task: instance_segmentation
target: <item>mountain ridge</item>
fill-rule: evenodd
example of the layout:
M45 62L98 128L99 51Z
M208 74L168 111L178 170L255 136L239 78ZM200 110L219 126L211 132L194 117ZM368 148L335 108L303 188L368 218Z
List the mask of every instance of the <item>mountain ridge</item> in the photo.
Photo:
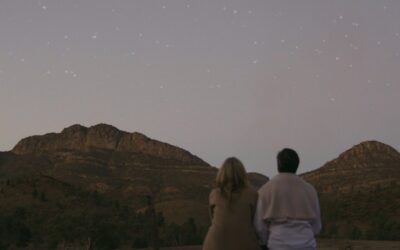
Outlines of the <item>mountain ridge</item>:
M124 214L129 211L139 218L148 212L148 202L149 196L153 201L156 212L162 212L166 225L163 230L176 228L176 224L185 225L191 219L198 226L201 237L209 225L208 198L210 191L214 186L217 169L184 149L152 139L138 132L128 133L108 124L100 124L90 127L77 124L65 128L59 133L52 133L24 138L10 151L0 153L0 200L0 212L7 213L25 207L31 214L31 218L41 217L45 221L42 228L34 232L46 232L46 228L51 227L59 214L73 219L78 210L85 214L89 211L107 210L106 217L112 218L116 215L115 211ZM315 187L319 195L324 227L321 236L339 238L398 239L400 224L400 209L398 195L400 188L400 152L388 145L375 141L365 141L345 151L319 168L300 175ZM249 172L247 176L251 185L256 189L268 181L268 177L258 173ZM123 218L113 218L114 225L127 221ZM26 224L31 228L40 228L32 224L29 219Z
M302 174L303 178L313 184L319 192L342 192L346 193L358 190L362 192L373 189L378 185L388 186L393 182L400 182L400 153L392 147L384 143L377 141L364 141L343 152L336 158L326 163L321 167L311 171Z
M77 124L65 128L59 133L49 133L42 135L29 136L19 141L10 152L20 155L29 154L42 154L48 152L71 150L80 151L103 150L109 150L117 152L124 152L141 153L166 159L173 159L178 160L185 164L200 165L210 166L209 164L200 158L192 154L188 151L173 145L152 139L143 134L136 132L131 133L122 131L111 125L102 123L89 127L87 127Z

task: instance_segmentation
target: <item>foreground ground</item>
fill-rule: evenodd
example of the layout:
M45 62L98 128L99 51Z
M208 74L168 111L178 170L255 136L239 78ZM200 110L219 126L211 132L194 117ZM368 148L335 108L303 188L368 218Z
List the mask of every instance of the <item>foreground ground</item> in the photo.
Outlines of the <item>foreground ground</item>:
M400 241L362 241L340 240L330 240L325 239L321 240L318 240L318 250L393 250L400 250ZM201 246L188 246L186 247L162 248L162 250L201 250Z

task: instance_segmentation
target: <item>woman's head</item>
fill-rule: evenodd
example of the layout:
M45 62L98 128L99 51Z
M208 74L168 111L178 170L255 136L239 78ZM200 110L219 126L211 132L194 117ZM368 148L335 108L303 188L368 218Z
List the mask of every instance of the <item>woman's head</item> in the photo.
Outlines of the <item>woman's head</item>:
M247 178L246 171L244 166L240 160L234 157L229 157L231 158L227 158L217 173L216 182L217 187L222 191L229 194L232 192L240 190L247 186Z

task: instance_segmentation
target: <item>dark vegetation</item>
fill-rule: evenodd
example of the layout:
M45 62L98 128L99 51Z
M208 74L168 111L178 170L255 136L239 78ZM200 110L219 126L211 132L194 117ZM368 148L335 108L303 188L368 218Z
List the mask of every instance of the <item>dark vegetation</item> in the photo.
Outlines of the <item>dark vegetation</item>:
M43 176L35 179L8 179L0 182L0 196L3 201L0 207L0 249L6 249L11 246L53 249L62 246L78 246L90 249L116 249L122 247L145 248L156 244L161 246L200 245L206 233L207 227L201 226L193 218L189 218L183 224L167 223L162 213L156 213L148 205L148 197L142 197L136 201L146 208L138 211L127 205L123 201L111 199L97 192L86 191L48 177ZM400 185L394 182L384 188L378 185L368 192L358 192L345 194L333 193L320 195L322 219L324 227L320 237L333 239L376 240L400 240L400 220L392 215L398 213L398 201L392 200L400 191Z
M206 228L197 225L193 218L187 219L183 224L167 223L161 213L155 214L153 209L146 208L147 196L137 201L145 206L140 212L126 205L122 201L110 199L96 192L89 192L46 177L42 177L38 179L19 179L2 181L0 185L0 197L2 201L0 208L0 249L7 249L11 246L53 249L62 246L80 246L89 249L116 249L122 247L145 248L155 243L162 246L193 245L201 244ZM154 233L157 229L157 241Z
M340 239L367 240L400 240L400 212L399 201L400 187L399 183L393 182L384 188L378 185L362 192L358 191L346 194L340 193L320 194L321 213L323 225L323 229L320 236L321 238Z

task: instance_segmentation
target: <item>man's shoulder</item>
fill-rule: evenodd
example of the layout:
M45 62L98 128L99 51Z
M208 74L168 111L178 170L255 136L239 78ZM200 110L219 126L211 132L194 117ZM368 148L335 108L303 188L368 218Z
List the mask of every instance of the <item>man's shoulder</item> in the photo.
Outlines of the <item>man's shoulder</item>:
M264 184L258 189L258 193L259 195L264 193L268 192L268 191L271 187L273 182L271 181L274 179L272 179L270 180Z
M317 192L314 186L303 178L301 177L300 177L302 181L308 190L316 195L317 195Z

